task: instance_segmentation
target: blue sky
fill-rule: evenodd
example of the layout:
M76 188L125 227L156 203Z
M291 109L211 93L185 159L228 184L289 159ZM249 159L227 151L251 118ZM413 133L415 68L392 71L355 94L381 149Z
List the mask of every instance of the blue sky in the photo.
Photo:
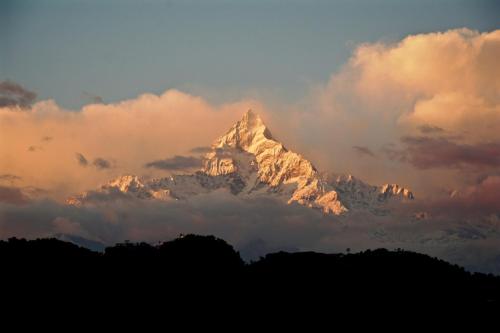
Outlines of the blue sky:
M482 31L490 31L498 27L500 14L498 2L481 0L469 1L429 0L411 1L380 0L358 1L136 1L111 0L87 1L65 0L1 0L0 5L0 80L11 79L37 92L40 99L53 98L65 108L77 108L91 101L86 94L101 96L106 103L134 97L143 92L159 93L171 87L203 96L214 102L233 100L246 96L257 96L264 100L274 98L293 101L305 95L311 84L323 83L346 62L355 45L363 42L384 41L396 41L410 34L447 30L452 28L465 27Z

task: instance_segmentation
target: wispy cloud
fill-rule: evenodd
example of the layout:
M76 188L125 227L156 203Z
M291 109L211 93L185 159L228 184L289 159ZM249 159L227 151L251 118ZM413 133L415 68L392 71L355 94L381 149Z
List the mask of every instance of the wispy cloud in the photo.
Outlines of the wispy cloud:
M198 146L200 147L195 147L191 149L190 150L191 153L196 154L203 154L207 153L211 151L211 147L205 146Z
M80 153L75 153L75 156L77 161L80 166L86 167L88 165L88 161L84 155Z
M82 94L83 98L93 104L101 104L105 101L104 100L101 96L93 94L87 92L83 92Z
M360 156L364 156L375 157L375 155L373 152L373 151L366 147L362 146L354 146L352 147Z
M441 133L445 130L439 127L426 124L425 124L418 126L419 131L424 134L428 134Z
M26 109L31 107L37 96L36 93L26 89L21 85L11 81L7 80L3 81L0 81L0 107L18 107L22 109Z
M94 158L93 164L96 168L100 170L104 169L108 169L111 168L111 164L108 160L101 158L96 158L95 160Z
M32 145L30 146L26 149L30 152L34 152L38 151L43 150L43 147L41 146Z
M165 158L167 159L153 161L145 164L145 167L149 168L153 168L165 170L179 170L196 168L201 167L202 163L202 159L197 157L189 156L183 156L177 155L170 158Z

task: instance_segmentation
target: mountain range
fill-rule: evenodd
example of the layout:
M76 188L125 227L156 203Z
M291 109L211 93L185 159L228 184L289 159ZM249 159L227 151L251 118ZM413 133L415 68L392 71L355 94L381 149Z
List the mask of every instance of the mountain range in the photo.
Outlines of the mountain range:
M371 185L349 174L339 174L328 172L319 172L312 163L301 155L289 150L280 142L275 139L258 114L249 109L239 121L213 143L208 151L203 157L203 166L194 172L147 180L135 175L125 175L112 180L95 190L88 191L66 199L68 204L78 206L115 198L132 198L167 201L178 200L188 200L194 196L222 189L240 198L263 197L271 197L290 204L297 204L321 211L325 214L344 215L354 211L363 210L380 216L389 213L389 203L403 203L414 199L414 195L409 189L395 183L378 186Z

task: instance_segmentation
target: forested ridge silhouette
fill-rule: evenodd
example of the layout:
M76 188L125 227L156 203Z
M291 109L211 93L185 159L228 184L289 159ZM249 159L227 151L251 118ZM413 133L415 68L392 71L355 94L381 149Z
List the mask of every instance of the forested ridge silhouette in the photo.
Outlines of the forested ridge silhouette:
M318 300L342 301L395 302L403 303L422 302L465 304L500 304L500 277L481 273L471 273L460 267L426 255L402 250L377 249L354 253L327 254L311 252L300 252L294 253L280 252L269 254L255 262L245 263L231 245L213 236L187 235L155 246L145 243L122 243L106 248L103 253L95 252L77 245L52 238L29 240L13 238L0 242L0 257L2 285L9 291L27 294L38 294L77 299L105 295L108 299L140 296L153 298L168 295L169 299L182 295L199 295L228 302L265 301L266 306L296 304L302 307Z

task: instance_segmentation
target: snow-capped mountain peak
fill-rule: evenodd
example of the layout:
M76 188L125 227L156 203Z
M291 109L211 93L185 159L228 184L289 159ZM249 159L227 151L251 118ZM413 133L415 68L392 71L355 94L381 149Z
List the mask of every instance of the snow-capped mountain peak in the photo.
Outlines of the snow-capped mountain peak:
M260 117L253 111L250 108L243 116L241 120L236 123L226 134L222 136L213 143L212 148L223 148L227 147L238 148L251 153L256 153L263 144L280 144L274 140L270 132Z
M410 200L414 198L411 191L396 184L387 184L380 187L369 185L351 175L321 174L317 171L313 164L302 156L285 148L281 142L275 140L261 118L253 110L248 110L239 121L230 128L225 134L214 141L209 152L205 155L203 167L193 174L179 175L145 181L136 176L123 176L111 181L96 191L91 191L67 200L71 204L82 204L90 201L94 193L105 194L121 193L130 196L145 199L172 200L187 200L191 197L218 189L225 189L234 195L242 197L268 196L290 204L295 203L308 207L322 210L326 214L342 215L354 209L364 209L374 212L383 211L379 208L394 198L401 200Z

